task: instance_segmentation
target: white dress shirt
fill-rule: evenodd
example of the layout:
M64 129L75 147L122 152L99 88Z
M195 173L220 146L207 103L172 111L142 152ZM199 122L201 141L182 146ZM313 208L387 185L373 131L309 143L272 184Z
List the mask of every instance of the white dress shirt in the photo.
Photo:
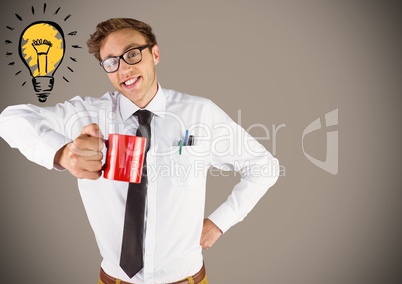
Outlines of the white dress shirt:
M147 156L148 174L148 187L146 211L146 226L144 242L144 268L130 280L119 265L128 183L110 180L102 177L96 180L78 179L78 187L103 260L101 266L107 274L131 283L165 283L177 281L194 274L200 270L203 260L200 242L204 216L206 181L207 172L211 166L221 170L235 170L241 174L241 180L234 188L227 200L208 217L214 223L224 232L244 218L266 192L277 180L279 173L279 162L260 144L227 116L221 109L208 99L192 96L171 90L163 89L159 86L157 94L145 109L155 113L151 125L152 142ZM22 105L7 107L0 116L0 134L12 147L17 148L30 160L49 169L55 168L53 162L55 153L63 146L79 135L83 127L91 123L97 123L105 137L110 133L135 134L138 126L138 119L132 114L139 109L135 104L119 93L107 93L100 98L76 97L64 103L51 107L40 107L32 105ZM193 146L183 146L180 154L178 145L180 140L184 140L186 130L196 138Z

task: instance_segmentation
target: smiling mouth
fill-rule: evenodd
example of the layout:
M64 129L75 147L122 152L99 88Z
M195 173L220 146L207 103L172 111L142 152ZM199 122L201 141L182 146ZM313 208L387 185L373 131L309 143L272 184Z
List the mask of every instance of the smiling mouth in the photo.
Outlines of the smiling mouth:
M126 86L131 86L137 81L139 77L135 77L137 78L130 79L122 83Z

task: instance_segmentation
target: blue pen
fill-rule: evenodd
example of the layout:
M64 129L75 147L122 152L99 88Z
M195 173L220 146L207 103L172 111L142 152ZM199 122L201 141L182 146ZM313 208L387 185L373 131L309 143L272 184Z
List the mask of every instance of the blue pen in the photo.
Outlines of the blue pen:
M184 142L184 144L182 145L187 146L188 144L188 140L189 130L186 130Z

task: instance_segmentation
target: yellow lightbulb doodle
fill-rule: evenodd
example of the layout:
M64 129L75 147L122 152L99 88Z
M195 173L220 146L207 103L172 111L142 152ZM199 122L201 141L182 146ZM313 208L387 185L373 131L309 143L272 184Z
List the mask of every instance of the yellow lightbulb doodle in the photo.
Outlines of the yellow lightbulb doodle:
M37 93L38 98L40 102L45 102L53 87L54 83L54 74L63 59L65 51L65 44L63 31L55 22L35 22L28 26L21 34L19 48L19 54L22 60L30 72L32 79L34 89Z

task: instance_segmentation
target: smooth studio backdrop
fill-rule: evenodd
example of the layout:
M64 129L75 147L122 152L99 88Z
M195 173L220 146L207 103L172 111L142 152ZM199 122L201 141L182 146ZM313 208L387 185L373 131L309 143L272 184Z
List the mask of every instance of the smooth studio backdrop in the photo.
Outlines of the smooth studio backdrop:
M161 52L161 61L156 68L163 87L211 98L273 153L281 163L282 175L245 220L228 231L204 256L211 284L241 283L314 284L396 283L402 280L400 267L402 230L400 223L401 209L400 147L401 135L401 59L400 6L391 1L111 1L51 1L3 1L0 5L1 55L1 78L0 111L10 105L25 103L49 106L76 96L100 96L113 89L106 75L92 56L87 53L86 41L98 22L113 17L134 17L149 23L155 30ZM75 179L67 172L49 171L30 162L0 139L0 275L14 283L96 283L99 271L100 256L80 198ZM17 42L23 28L36 20L52 20L60 24L66 34L67 49L65 58L56 73L54 89L44 104L38 102L27 70L18 57ZM206 215L224 201L239 178L239 174L218 175L211 173L208 179ZM332 174L312 163L307 156L326 161L326 151L337 151L336 174ZM320 119L322 128L303 136L303 132L315 119ZM331 140L337 148L327 146L328 132L339 134L337 140ZM333 125L326 125L325 113L337 114ZM76 36L67 34L77 30Z

